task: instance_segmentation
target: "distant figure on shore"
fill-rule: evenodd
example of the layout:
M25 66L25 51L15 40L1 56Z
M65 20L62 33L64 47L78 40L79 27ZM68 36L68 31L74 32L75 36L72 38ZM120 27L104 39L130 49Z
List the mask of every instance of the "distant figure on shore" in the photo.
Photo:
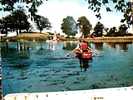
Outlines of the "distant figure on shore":
M89 60L92 60L92 49L88 46L88 42L84 41L85 40L80 40L80 43L78 45L73 51L76 55L76 56L79 60L81 70L81 72L83 68L85 72L86 70L87 72L87 68L89 67Z
M60 39L58 39L56 34L54 34L51 38L50 36L48 41L46 41L50 44L48 45L49 47L48 46L49 50L55 50L56 48L57 41Z
M55 32L53 36L53 41L58 41L60 39L57 38L57 34Z
M48 47L49 50L53 50L54 46L53 45L53 38L51 37L50 36L48 41L47 39Z

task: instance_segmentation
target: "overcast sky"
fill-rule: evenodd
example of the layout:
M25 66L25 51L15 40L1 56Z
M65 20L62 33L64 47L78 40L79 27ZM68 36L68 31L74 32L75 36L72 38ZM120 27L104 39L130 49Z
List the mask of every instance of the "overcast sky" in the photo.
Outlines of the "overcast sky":
M62 31L60 29L61 26L60 26L62 22L62 19L66 17L67 16L73 16L75 20L79 19L77 18L81 16L86 16L90 22L93 26L94 27L97 22L98 21L99 21L95 16L95 13L92 11L88 9L87 1L85 0L48 0L48 2L46 2L38 8L38 14L42 15L48 18L49 18L49 19L52 24L52 31L56 31L58 32ZM100 21L101 22L107 27L118 26L120 25L120 21L122 17L122 14L119 12L114 11L113 13L107 13L107 12L103 10L101 11L102 15L102 19Z
M38 14L42 15L43 16L48 18L52 25L52 29L51 29L54 33L54 31L59 32L61 32L60 26L62 22L63 18L67 17L68 16L73 16L76 21L77 21L78 17L82 16L86 16L90 22L93 26L93 28L98 21L99 21L104 24L105 27L111 27L116 26L116 27L120 25L120 21L122 17L122 14L119 12L114 11L113 13L107 13L107 12L103 10L101 11L102 17L102 18L103 19L99 20L95 17L95 13L92 11L88 9L87 0L48 0L48 1L41 5L38 9ZM0 16L4 16L5 15L5 11L4 13L0 13Z

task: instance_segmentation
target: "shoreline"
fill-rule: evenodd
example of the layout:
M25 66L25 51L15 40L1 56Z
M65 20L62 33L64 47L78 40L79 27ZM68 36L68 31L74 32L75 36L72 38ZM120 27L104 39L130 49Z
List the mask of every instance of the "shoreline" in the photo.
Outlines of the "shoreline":
M87 40L88 42L101 43L111 43L109 42L113 43L117 43L121 42L122 43L127 42L125 43L129 42L133 42L133 36L122 36L124 37L120 36L118 37L102 37L88 38L84 40Z
M47 34L41 33L24 33L17 36L11 37L4 37L0 40L4 42L7 41L7 42L9 41L13 42L20 41L35 41L33 42L38 41L44 41L48 40L49 36L52 36ZM133 36L124 36L110 37L102 36L104 37L97 37L91 38L89 37L84 39L85 41L97 43L111 43L109 42L113 43L117 43L122 42L122 43L133 42ZM59 38L59 41L77 41L80 39L76 38L68 38L61 36L57 37Z

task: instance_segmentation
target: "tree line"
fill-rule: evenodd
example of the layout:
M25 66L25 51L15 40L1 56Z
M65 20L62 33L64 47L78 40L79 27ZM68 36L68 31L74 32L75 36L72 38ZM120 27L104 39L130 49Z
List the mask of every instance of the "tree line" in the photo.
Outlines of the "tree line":
M16 31L17 35L20 33L22 32L20 31L24 31L28 33L28 32L32 32L32 28L33 28L30 22L29 23L29 18L22 9L18 9L20 10L16 10L14 11L10 14L6 16L1 19L0 20L0 29L1 33L8 34L9 30L11 32ZM34 16L34 21L33 21L35 24L37 28L40 32L40 34L45 27L47 29L51 28L51 22L50 24L49 19L43 16L37 15Z
M62 32L68 35L69 36L75 36L78 32L78 30L86 37L91 34L97 36L103 36L103 32L104 32L108 33L105 35L110 36L122 36L127 34L127 30L128 28L126 24L124 24L120 25L118 31L116 27L108 28L104 27L104 26L101 22L97 22L97 23L93 28L91 23L90 22L87 18L88 17L83 16L79 17L77 21L71 16L66 16L66 18L63 18L61 26ZM0 28L1 32L6 34L10 31L16 31L17 35L23 31L28 32L26 33L32 32L32 26L28 19L29 19L28 15L26 15L24 11L21 9L13 11L11 14L10 14L6 16L1 19L0 20ZM44 29L48 29L52 28L51 24L48 18L38 15L36 15L35 14L33 23L34 22L37 28L40 32L40 34L43 30ZM93 33L91 33L91 30L93 29Z
M121 22L126 22L126 24L124 24L120 25L118 29L116 27L108 28L104 27L104 26L101 22L97 22L93 29L92 25L88 19L84 16L79 17L77 21L76 22L72 16L68 16L65 18L63 18L61 26L62 32L66 33L69 37L70 35L74 36L77 32L79 29L83 34L86 38L91 32L91 30L94 30L92 34L96 36L102 36L104 30L107 34L107 36L121 36L126 35L128 27L130 27L130 25L133 25L132 10L132 3L125 0L87 0L88 6L88 8L94 11L96 15L99 19L102 17L100 13L100 9L103 7L105 8L107 12L111 12L113 8L111 7L113 7L118 11L122 12L123 14L123 19L121 19ZM2 5L2 9L1 7L0 10L4 10L6 13L6 11L11 12L10 14L5 17L4 16L1 20L0 18L0 31L7 34L10 31L16 31L17 34L21 33L21 31L31 32L32 30L32 26L30 22L28 21L30 16L31 21L33 21L40 32L40 34L43 30L44 29L48 29L52 28L51 24L48 18L36 14L37 12L37 8L46 1L49 1L47 0L1 0L0 3ZM26 8L30 14L31 15L26 15L23 9L17 9L13 6L18 2L25 3L26 7ZM110 6L108 5L112 4L115 5L110 7ZM30 3L30 7L29 5Z
M76 34L78 29L79 29L81 33L83 33L84 36L87 37L91 35L93 35L97 37L104 36L102 35L109 36L119 36L132 35L127 32L128 26L125 24L121 24L118 28L117 30L117 27L113 27L109 28L105 27L100 21L96 23L96 24L93 29L92 25L88 19L84 16L79 17L77 21L77 23L72 16L66 16L68 17L64 18L62 23L61 28L65 34L66 33L68 35L74 35ZM104 33L106 32L106 34L102 34Z

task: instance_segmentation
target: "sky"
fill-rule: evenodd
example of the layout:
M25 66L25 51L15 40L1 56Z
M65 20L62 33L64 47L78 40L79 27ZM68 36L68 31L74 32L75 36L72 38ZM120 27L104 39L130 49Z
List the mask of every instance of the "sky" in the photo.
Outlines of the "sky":
M104 24L105 27L110 27L108 28L115 26L117 27L118 26L121 24L120 21L122 18L122 14L119 12L113 11L115 12L109 13L108 13L104 10L103 9L101 10L102 18L101 20L98 20L98 18L96 18L95 13L92 11L88 9L88 7L87 0L48 0L48 1L41 5L38 9L38 14L48 18L51 23L52 27L50 31L55 32L55 31L59 33L63 32L60 30L62 29L60 29L63 18L66 18L68 16L72 16L75 20L76 22L78 18L82 16L86 16L88 20L89 20L93 27L95 26L98 21L99 21ZM0 16L5 15L5 11L4 13L0 13Z
M103 9L101 10L102 18L101 20L98 20L98 18L96 18L95 13L92 11L88 9L87 1L85 0L48 0L48 2L46 2L38 8L38 14L39 14L48 18L50 19L48 20L52 23L52 27L51 31L61 32L60 27L62 26L60 26L64 17L65 19L68 16L72 16L77 22L77 19L81 16L86 16L88 20L89 20L93 27L95 26L98 21L99 21L104 24L105 27L111 27L116 26L116 27L120 25L120 21L122 18L122 14L119 12L114 11L113 13L108 13L104 10Z

